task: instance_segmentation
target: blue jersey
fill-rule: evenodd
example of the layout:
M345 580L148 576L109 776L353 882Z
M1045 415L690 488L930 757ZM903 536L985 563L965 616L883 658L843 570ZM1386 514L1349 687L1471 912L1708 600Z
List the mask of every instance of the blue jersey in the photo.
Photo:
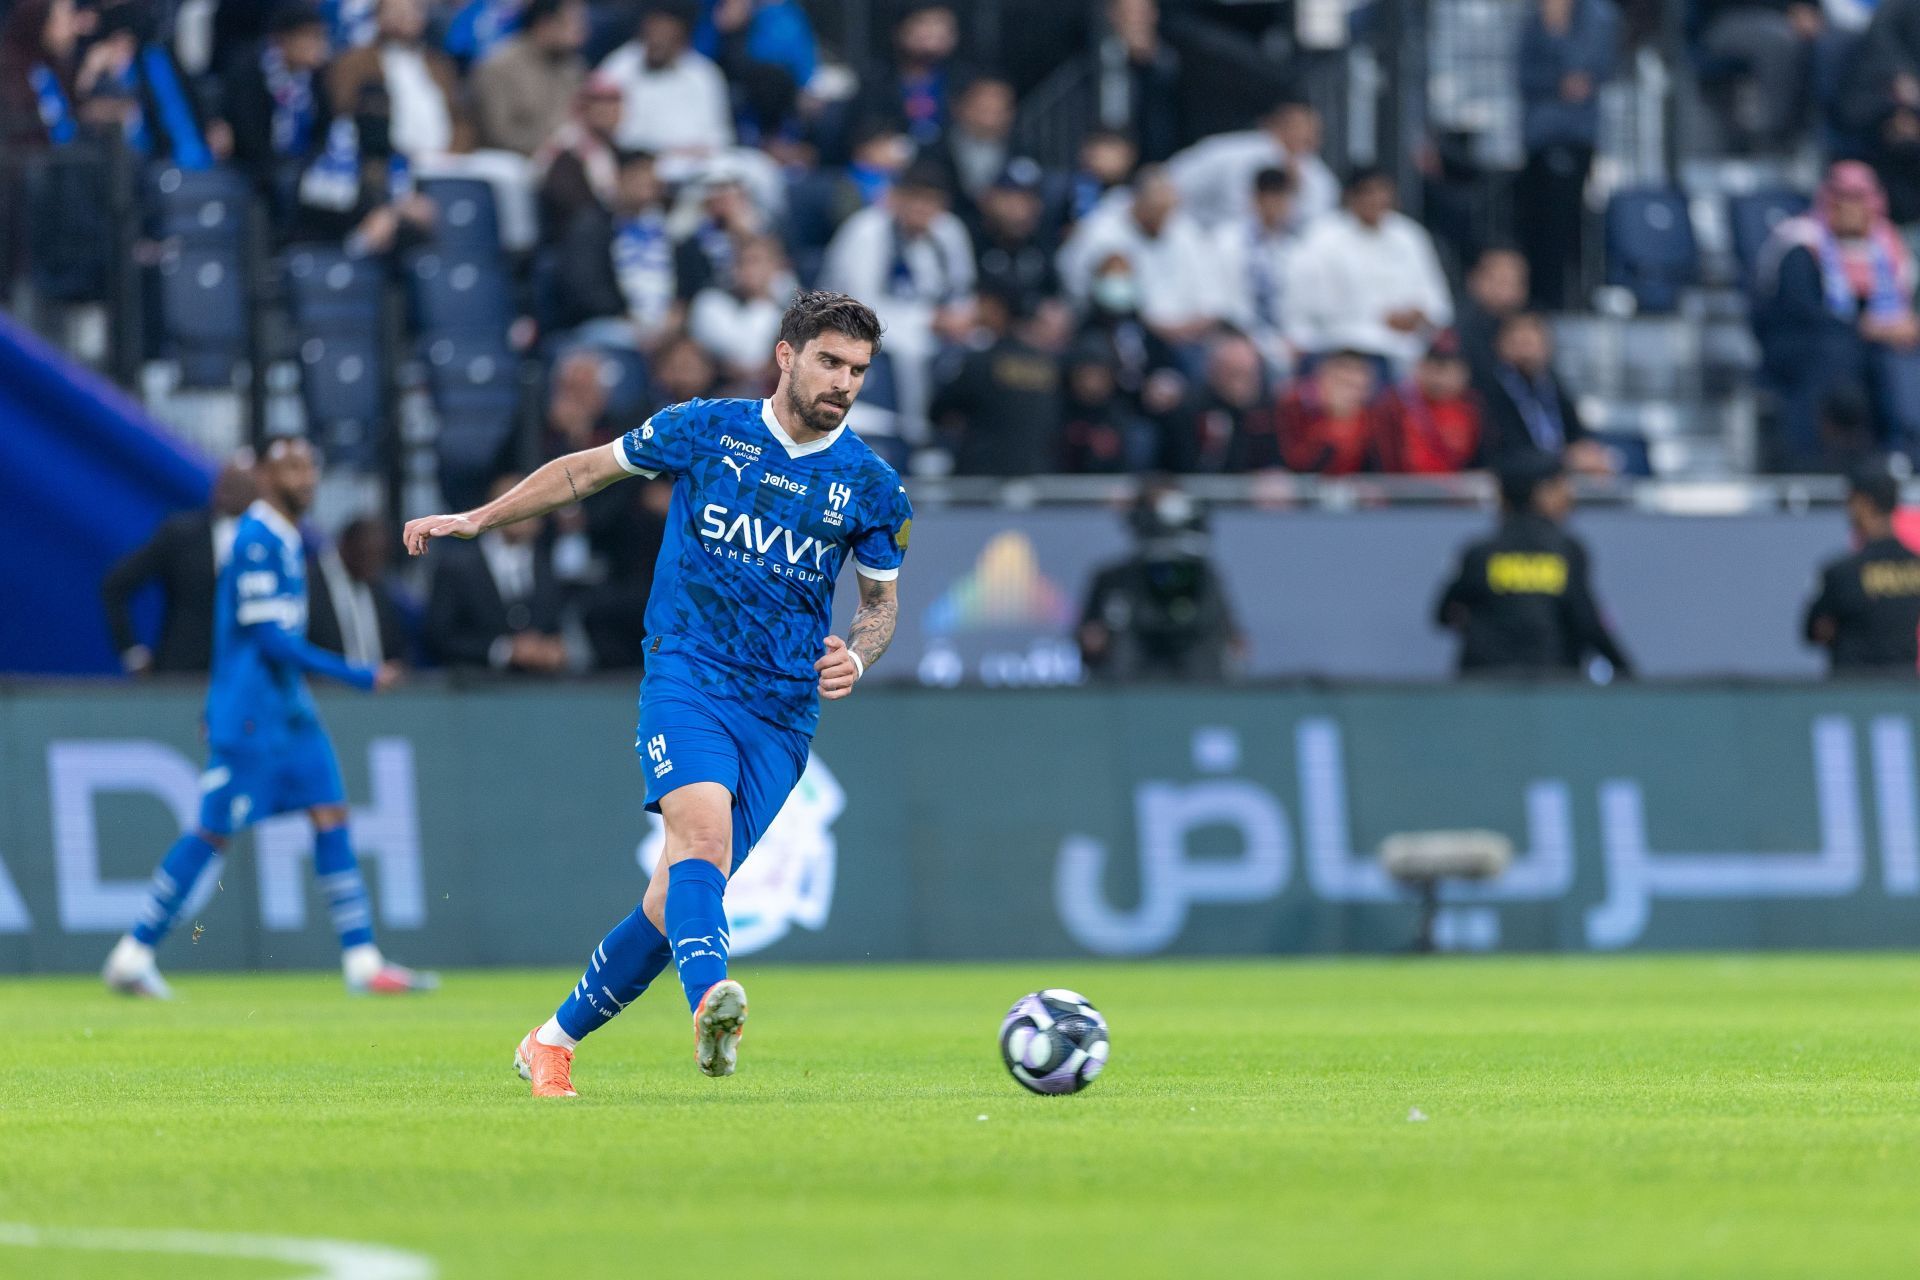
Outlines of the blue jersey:
M303 675L314 671L369 690L374 686L374 672L314 646L306 637L308 601L303 541L297 528L264 501L256 501L239 520L230 557L220 573L216 591L213 673L205 709L209 738L215 748L231 751L280 744L290 733L315 727L319 720Z
M911 508L897 473L843 425L817 441L797 445L779 424L767 400L695 400L663 410L611 446L622 467L635 475L675 477L669 516L646 617L648 668L675 672L706 692L734 699L766 718L810 734L818 723L817 662L829 631L835 579L850 556L860 574L879 581L896 578L910 537Z

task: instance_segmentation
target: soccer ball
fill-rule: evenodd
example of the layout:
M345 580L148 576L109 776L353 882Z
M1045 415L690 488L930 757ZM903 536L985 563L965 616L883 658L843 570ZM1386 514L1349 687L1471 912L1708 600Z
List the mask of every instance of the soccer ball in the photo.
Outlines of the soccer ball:
M1042 1094L1076 1093L1094 1081L1104 1067L1110 1054L1107 1021L1082 995L1066 989L1049 989L1024 996L1011 1007L1002 1024L999 1041L1003 1062L1015 1080L1030 1091Z

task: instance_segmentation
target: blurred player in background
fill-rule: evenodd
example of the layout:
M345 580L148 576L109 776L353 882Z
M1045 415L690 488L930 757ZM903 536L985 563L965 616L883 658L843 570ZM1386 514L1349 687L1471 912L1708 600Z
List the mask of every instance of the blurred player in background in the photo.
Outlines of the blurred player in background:
M669 963L675 964L693 1017L697 1066L708 1076L731 1075L748 1008L742 985L728 977L729 933L722 902L724 888L781 808L804 770L822 698L844 698L890 645L897 614L896 581L910 535L911 509L898 475L844 425L880 346L881 326L872 309L844 294L812 292L797 297L783 316L775 355L780 379L769 400L693 400L662 410L614 444L571 454L547 464L509 492L471 512L412 520L404 533L409 551L421 555L435 537L469 537L566 506L630 476L673 477L670 513L650 598L636 750L645 770L647 807L666 823L665 851L640 905L596 946L583 977L551 1018L522 1038L514 1064L537 1097L575 1097L569 1074L576 1043L634 1001ZM860 602L845 640L829 633L835 579L850 556L860 577Z
M314 866L342 946L343 973L350 991L393 995L432 988L435 978L385 961L374 941L370 904L348 834L348 809L337 762L306 685L305 674L318 673L365 690L385 690L398 678L398 666L360 667L313 645L306 637L308 602L303 538L296 524L312 505L319 474L313 450L302 438L283 438L271 444L256 472L258 496L238 522L230 556L220 572L216 591L213 672L204 715L210 748L198 826L179 838L156 871L137 921L111 952L102 973L108 987L126 994L166 999L172 993L156 967L155 950L175 923L202 874L232 836L264 818L305 809L315 829Z
M1893 520L1899 504L1899 482L1882 466L1862 468L1851 478L1847 512L1858 550L1823 567L1818 595L1808 606L1804 627L1808 642L1828 649L1831 675L1914 678L1920 655L1920 558L1895 535Z

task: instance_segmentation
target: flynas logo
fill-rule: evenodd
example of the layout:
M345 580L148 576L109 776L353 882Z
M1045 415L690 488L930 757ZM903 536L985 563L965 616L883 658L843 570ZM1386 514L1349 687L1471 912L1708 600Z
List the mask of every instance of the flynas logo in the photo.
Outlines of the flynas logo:
M1008 531L995 536L985 546L970 571L956 581L929 607L924 621L929 634L939 636L965 631L1007 628L1063 629L1072 622L1073 608L1065 593L1042 573L1031 540L1022 532Z
M783 938L795 925L815 932L826 927L834 889L837 845L832 827L845 805L844 792L819 756L810 755L803 775L751 854L728 884L724 901L732 955L743 955L762 950ZM637 862L650 877L662 854L665 842L664 824L654 815L650 832L637 851Z

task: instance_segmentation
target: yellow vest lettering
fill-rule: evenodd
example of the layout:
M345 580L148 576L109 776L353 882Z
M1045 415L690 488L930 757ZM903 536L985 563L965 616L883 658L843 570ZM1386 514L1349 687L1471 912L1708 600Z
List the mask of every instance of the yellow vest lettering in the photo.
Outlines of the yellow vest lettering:
M1568 572L1567 560L1559 554L1534 552L1502 552L1491 555L1488 562L1487 575L1489 589L1499 594L1563 595L1566 589Z

